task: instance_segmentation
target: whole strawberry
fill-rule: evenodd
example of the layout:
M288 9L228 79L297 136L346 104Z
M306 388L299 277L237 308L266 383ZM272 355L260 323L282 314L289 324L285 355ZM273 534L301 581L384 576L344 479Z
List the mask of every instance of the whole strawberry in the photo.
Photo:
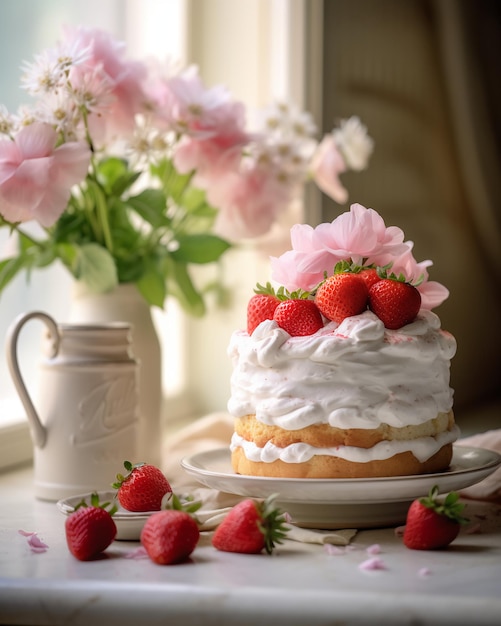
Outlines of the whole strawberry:
M431 550L445 547L455 540L459 533L461 525L469 521L461 515L464 507L459 501L459 494L452 492L448 494L443 502L437 501L438 486L434 486L427 497L413 501L409 508L403 538L404 543L407 548L418 550Z
M374 284L369 290L369 298L368 296L369 307L381 320L386 328L391 329L398 329L415 320L421 306L421 296L416 287L405 281L402 276L402 279L392 278L384 278Z
M271 284L267 283L264 287L258 284L255 290L255 294L250 299L247 306L247 331L249 336L262 321L273 319L275 309L279 303L279 300L276 296Z
M286 536L287 529L284 525L283 513L274 506L274 497L272 496L263 501L256 501L252 499L245 499L232 508L214 532L212 543L215 548L222 551L252 554L256 554L265 549L268 554L272 553L276 543L281 543Z
M320 312L314 301L302 298L294 298L281 301L276 308L274 312L273 318L281 328L287 332L292 336L305 336L313 334L323 327L323 320Z
M143 527L140 537L141 542L149 556L156 564L164 565L178 563L187 559L195 548L199 540L200 532L196 521L189 513L179 510L165 510L154 513L150 516Z
M105 510L109 503L99 504L98 494L92 494L90 506L84 500L76 506L74 512L69 515L65 522L65 532L68 548L75 558L82 561L92 560L100 555L113 541L117 533L117 528L112 516L116 509Z
M364 268L357 274L362 278L366 284L368 289L374 284L380 280L382 280L376 268Z
M366 283L357 273L345 272L340 273L336 273L329 277L318 287L315 297L315 301L322 314L328 319L337 323L341 323L345 318L360 314L367 308L368 290Z
M172 489L167 479L158 467L152 465L143 463L139 463L134 465L128 461L124 461L124 467L129 472L125 477L121 474L117 474L117 481L112 485L117 491L117 498L124 509L135 512L156 511L161 509L162 500L166 493L172 493Z

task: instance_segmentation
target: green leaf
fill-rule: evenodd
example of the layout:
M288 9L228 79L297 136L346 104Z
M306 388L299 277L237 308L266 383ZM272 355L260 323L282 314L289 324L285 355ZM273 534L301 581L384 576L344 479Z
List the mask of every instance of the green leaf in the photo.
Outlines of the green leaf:
M167 272L168 290L170 294L174 296L188 313L197 317L201 317L205 314L206 310L205 304L203 298L200 293L196 288L191 278L188 270L185 264L175 262L174 260L168 260L167 265L168 270Z
M114 288L118 283L116 267L114 259L107 249L97 244L92 243L77 247L77 256L75 260L75 270L74 274L76 278L84 282L90 290L97 292L105 292Z
M141 173L132 171L128 169L128 164L126 160L115 157L109 157L99 161L96 168L97 178L106 191L108 195L113 195L118 197L122 196L125 191L131 187L134 182L138 179Z
M215 235L201 233L197 234L180 236L176 239L180 247L171 253L173 258L177 261L187 263L205 264L217 261L231 246L229 242Z
M0 262L0 292L15 278L18 273L24 269L28 269L31 265L27 256L28 255L20 255L19 257L7 259Z
M151 166L150 172L159 179L167 196L170 197L179 205L183 204L182 199L185 192L192 178L192 174L179 174L170 159L163 159L158 164Z
M139 290L142 295L149 304L153 306L158 306L159 308L163 308L167 293L165 278L163 274L158 270L152 267L148 269L136 283Z
M166 216L166 195L161 189L148 189L135 196L128 198L127 203L132 209L154 228L168 227L172 221Z

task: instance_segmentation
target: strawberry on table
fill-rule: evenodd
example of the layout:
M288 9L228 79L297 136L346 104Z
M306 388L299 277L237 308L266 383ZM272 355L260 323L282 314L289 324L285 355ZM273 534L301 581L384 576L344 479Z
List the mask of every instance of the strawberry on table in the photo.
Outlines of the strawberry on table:
M382 279L374 284L369 290L368 301L369 307L381 320L388 329L398 329L414 321L419 311L421 304L421 295L415 286L405 281L404 277L395 277L391 277Z
M438 486L434 485L428 496L412 502L408 511L403 537L404 544L408 548L418 550L431 550L445 547L455 540L459 533L461 525L469 521L462 516L464 505L459 502L459 494L451 491L442 502L438 500Z
M135 512L153 511L157 511L161 509L162 500L166 493L172 493L172 489L167 479L160 469L156 466L144 463L140 463L133 465L130 461L125 461L124 466L128 473L127 475L117 474L117 480L112 485L117 491L117 498L124 509Z
M315 301L322 314L328 319L337 323L341 323L345 318L360 314L367 308L368 288L365 281L358 273L348 272L336 272L321 283L316 292Z
M278 325L292 336L305 336L313 334L323 327L323 320L320 312L314 301L303 298L292 298L281 301L274 311L273 319L277 322Z
M222 551L251 554L259 554L264 548L268 554L272 553L276 543L281 543L286 536L287 529L282 511L274 506L274 497L272 496L263 501L256 501L252 499L245 499L232 508L214 532L212 543L215 548Z
M82 561L92 560L102 554L113 541L117 533L117 528L112 516L116 510L115 506L108 510L109 503L99 504L99 498L97 493L92 493L91 498L91 505L87 504L84 500L77 505L74 512L69 515L65 522L65 532L68 548L75 558Z
M247 332L250 335L260 323L266 320L273 319L273 314L279 302L274 290L269 282L264 286L258 284L255 290L255 294L250 299L247 306Z
M140 537L141 542L151 560L161 565L175 564L186 560L194 550L199 540L200 532L196 521L188 512L180 510L164 510L152 514L148 519L143 527Z

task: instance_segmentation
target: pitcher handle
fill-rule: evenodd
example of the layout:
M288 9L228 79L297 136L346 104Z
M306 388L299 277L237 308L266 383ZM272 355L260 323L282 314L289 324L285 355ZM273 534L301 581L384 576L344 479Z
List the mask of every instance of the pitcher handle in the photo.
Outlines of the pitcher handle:
M6 340L6 357L11 376L22 403L25 409L31 428L33 441L36 446L43 448L46 442L47 436L47 431L45 427L42 423L27 390L19 367L17 355L17 346L19 334L25 323L32 319L37 318L44 322L49 329L50 337L53 341L51 358L58 353L60 339L57 324L51 316L41 311L36 311L22 314L15 319L7 331Z

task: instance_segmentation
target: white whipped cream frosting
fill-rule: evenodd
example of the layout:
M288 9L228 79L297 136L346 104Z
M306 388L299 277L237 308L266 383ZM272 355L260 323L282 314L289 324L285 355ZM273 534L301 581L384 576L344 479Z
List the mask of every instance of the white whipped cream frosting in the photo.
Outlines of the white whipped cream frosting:
M300 429L314 424L329 424L333 427L372 429L383 423L396 427L421 424L452 408L453 392L450 386L450 360L456 352L456 342L453 336L440 328L440 319L431 311L422 310L415 321L397 330L390 330L370 311L346 319L340 324L330 322L312 336L292 337L272 320L263 321L250 337L246 331L233 332L228 350L233 367L228 412L238 418L252 413L261 422L290 430Z

